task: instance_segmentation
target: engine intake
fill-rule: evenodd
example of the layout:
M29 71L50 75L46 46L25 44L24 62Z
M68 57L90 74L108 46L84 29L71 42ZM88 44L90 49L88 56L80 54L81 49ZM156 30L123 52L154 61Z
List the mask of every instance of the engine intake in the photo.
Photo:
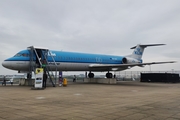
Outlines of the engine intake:
M123 58L122 61L123 64L127 64L127 58Z
M122 63L125 64L140 63L140 61L136 59L128 57L124 57L122 60Z

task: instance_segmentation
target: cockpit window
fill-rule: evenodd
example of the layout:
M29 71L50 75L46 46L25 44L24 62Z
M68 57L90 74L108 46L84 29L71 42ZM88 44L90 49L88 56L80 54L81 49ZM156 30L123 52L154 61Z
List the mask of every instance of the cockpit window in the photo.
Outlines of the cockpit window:
M26 53L18 53L13 57L22 57L20 56L24 57L28 57L30 55Z
M28 54L24 53L23 52L22 56L26 57L30 56Z
M18 54L14 55L14 57L20 57L22 55L20 53L16 53Z

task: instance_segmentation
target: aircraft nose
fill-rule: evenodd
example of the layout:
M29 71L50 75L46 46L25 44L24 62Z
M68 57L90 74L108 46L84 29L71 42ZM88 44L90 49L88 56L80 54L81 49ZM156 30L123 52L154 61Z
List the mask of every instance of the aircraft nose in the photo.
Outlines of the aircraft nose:
M10 64L8 61L3 61L2 64L2 66L6 68L10 68L11 65Z

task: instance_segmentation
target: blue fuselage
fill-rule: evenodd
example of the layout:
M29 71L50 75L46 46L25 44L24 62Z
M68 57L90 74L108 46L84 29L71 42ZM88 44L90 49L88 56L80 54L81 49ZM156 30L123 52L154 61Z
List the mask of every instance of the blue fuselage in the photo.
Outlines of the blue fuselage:
M109 71L108 69L104 68L99 68L94 69L89 67L89 65L94 64L122 64L122 59L125 57L119 56L108 55L96 54L92 54L82 53L70 52L58 51L50 50L51 56L49 54L47 58L49 63L50 64L52 69L55 70L54 59L57 65L57 69L63 71ZM24 50L19 52L14 56L12 57L7 59L3 62L3 66L9 69L24 71L28 71L29 67L30 59L30 54L28 50ZM34 53L33 60L34 61L38 60ZM122 70L126 68L121 68L123 69L119 69L117 70ZM53 55L53 59L52 57ZM35 62L34 63L35 65Z

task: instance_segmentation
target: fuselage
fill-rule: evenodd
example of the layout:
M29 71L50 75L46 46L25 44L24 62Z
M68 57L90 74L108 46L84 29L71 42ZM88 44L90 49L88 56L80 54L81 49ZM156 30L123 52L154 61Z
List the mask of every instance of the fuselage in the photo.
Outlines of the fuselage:
M30 74L33 70L35 73L35 69L40 67L44 67L44 71L75 71L89 71L88 77L93 79L94 75L95 74L91 72L94 71L101 71L99 72L107 71L106 76L108 78L112 78L113 74L109 72L112 71L119 71L131 68L132 67L137 66L142 67L146 65L158 64L173 63L175 62L173 61L161 62L150 62L144 63L142 62L142 58L143 52L146 47L152 46L156 46L165 45L163 44L149 44L143 45L139 44L135 46L130 49L134 49L132 53L132 54L124 56L107 55L99 54L80 53L74 52L70 52L60 51L50 50L46 48L37 47L31 46L26 49L28 50L22 50L12 57L5 60L2 64L4 67L12 70L16 70L19 72L26 72Z
M123 56L104 55L100 54L94 54L80 53L72 52L58 51L50 50L51 56L49 54L48 57L47 57L49 65L52 71L55 71L56 69L59 71L110 71L106 68L96 68L96 69L89 67L89 65L94 64L123 64ZM30 54L29 50L22 50L12 57L5 60L3 60L5 61L1 64L5 67L9 69L20 71L27 71L29 70L30 62ZM33 58L33 63L35 66L37 58L34 53ZM128 68L126 67L122 67L124 68L119 68L116 70L123 70Z

